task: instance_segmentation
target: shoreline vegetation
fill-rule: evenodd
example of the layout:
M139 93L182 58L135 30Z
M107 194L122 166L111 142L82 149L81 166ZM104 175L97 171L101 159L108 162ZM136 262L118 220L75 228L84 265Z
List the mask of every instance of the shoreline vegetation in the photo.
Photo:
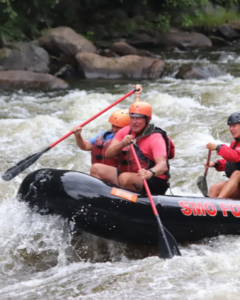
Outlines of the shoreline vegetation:
M161 55L155 54L164 51L202 49L223 49L227 47L238 52L240 48L240 0L218 0L213 1L199 0L163 0L158 2L151 0L128 1L124 0L72 0L68 1L58 0L32 0L27 3L13 0L0 0L0 88L68 88L68 80L72 78L99 79L127 79L131 80L154 79L161 77L166 70L166 65ZM202 79L217 76L217 72L193 64L181 66L176 75L180 79Z

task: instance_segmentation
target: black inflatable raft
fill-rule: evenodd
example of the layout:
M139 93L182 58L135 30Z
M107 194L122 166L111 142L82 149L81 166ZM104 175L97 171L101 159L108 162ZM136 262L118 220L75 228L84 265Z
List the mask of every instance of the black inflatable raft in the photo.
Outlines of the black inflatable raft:
M27 202L31 207L35 207L41 212L53 214L57 214L74 221L77 228L105 238L127 243L132 243L146 245L157 245L158 241L158 226L150 204L147 195L125 190L109 183L102 181L84 173L66 170L46 169L42 169L31 173L24 179L19 189L18 194L19 199ZM167 196L152 196L164 227L175 237L178 242L187 242L196 241L206 237L213 237L222 234L231 234L238 235L240 232L240 201L235 201L228 199L218 199L199 197Z

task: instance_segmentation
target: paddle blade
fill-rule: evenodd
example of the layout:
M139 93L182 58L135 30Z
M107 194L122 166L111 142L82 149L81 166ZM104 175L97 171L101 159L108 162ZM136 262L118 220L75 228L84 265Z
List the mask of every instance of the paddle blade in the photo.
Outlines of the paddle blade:
M169 246L171 250L172 256L181 256L180 249L179 251L178 245L175 239L169 231L164 227L164 231L167 239L168 241ZM159 247L162 247L162 245L160 245L161 241L161 239L159 239ZM166 255L168 255L168 252L166 252ZM167 256L166 258L168 258ZM169 258L171 258L170 256Z
M203 176L199 176L197 180L197 185L201 192L202 192L203 196L207 197L208 195L208 189L206 177L204 174Z
M159 225L158 228L158 239L159 253L159 257L165 259L169 259L174 257L172 256L181 256L180 249L179 251L178 245L176 241L169 231L161 224L160 223L160 217L158 216L156 216Z
M10 168L2 175L2 179L6 181L9 181L15 177L19 174L26 169L41 157L41 155L48 151L48 150L52 148L49 147L40 152L33 154L30 156L21 161L12 167Z

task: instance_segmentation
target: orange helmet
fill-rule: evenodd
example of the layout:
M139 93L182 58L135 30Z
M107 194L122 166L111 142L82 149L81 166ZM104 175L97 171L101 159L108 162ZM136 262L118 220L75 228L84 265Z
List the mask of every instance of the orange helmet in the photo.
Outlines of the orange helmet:
M151 105L146 102L138 101L139 102L135 102L130 106L129 111L129 115L133 117L146 117L151 119L152 117L152 109Z
M113 112L109 119L109 121L112 125L123 128L124 127L129 125L130 123L130 119L128 111L123 109L116 110L118 111Z

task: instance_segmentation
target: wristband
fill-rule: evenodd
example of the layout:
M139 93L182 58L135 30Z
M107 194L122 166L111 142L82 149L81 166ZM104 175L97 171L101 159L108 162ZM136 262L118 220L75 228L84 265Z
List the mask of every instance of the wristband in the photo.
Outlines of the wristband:
M151 177L154 177L156 173L157 172L153 169L149 169L149 171L154 175Z
M218 162L214 162L214 168L217 169L218 167Z
M219 151L222 146L223 145L219 144L216 149L217 153Z

